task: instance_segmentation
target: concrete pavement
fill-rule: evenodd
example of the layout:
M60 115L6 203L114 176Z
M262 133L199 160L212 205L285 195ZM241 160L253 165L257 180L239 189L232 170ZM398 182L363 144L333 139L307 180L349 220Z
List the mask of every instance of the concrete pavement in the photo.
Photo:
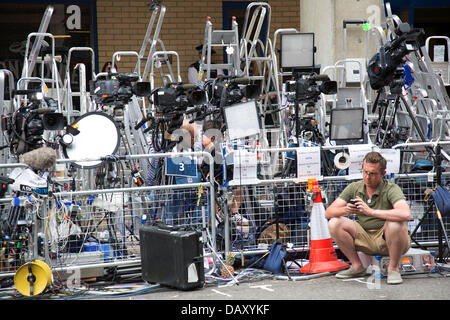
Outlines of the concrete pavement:
M240 301L245 300L450 300L450 277L443 274L431 273L403 276L404 282L399 285L387 285L386 278L378 279L372 276L354 279L342 280L335 278L334 274L328 274L316 278L304 280L284 280L268 279L257 281L243 282L238 285L208 284L202 288L191 291L183 291L162 286L147 294L128 297L120 297L116 299L138 300L142 299L151 300L199 300L203 301L212 300Z

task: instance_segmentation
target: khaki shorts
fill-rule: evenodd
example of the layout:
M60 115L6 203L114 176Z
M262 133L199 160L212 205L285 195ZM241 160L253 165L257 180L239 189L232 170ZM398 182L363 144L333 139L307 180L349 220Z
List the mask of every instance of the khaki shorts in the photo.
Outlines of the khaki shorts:
M355 221L355 224L357 232L355 240L355 247L357 251L360 251L369 255L378 255L387 256L389 255L387 246L386 242L384 238L384 226L379 229L371 230L367 230L363 229L359 223ZM409 243L408 246L409 247L411 243L411 238L408 236Z

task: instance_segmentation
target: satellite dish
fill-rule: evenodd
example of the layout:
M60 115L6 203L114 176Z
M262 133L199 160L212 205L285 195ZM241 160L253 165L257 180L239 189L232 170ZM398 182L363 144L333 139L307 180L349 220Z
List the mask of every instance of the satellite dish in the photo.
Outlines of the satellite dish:
M116 123L111 117L106 114L98 112L90 112L83 115L74 122L71 126L80 132L74 135L70 144L63 144L63 154L66 159L95 159L111 155L116 153L118 149L120 141L120 132ZM92 168L100 166L103 161L100 160L96 161L82 161L74 162L74 165L83 168Z

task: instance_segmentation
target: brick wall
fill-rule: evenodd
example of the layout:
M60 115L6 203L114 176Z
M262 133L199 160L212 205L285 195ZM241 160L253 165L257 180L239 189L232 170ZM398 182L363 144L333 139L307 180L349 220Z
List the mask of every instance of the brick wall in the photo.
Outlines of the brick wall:
M193 1L185 0L164 0L163 4L166 8L166 12L160 35L166 49L175 51L179 54L181 75L183 81L187 81L187 67L199 58L193 47L203 42L206 17L210 16L212 20L213 30L222 30L222 0ZM99 64L100 68L106 61L110 61L114 51L134 51L139 52L151 17L151 12L148 5L149 1L97 0L97 24ZM300 7L299 0L273 0L268 2L272 10L270 37L272 38L275 30L281 28L300 28ZM120 72L132 71L136 61L136 57L123 57L117 64ZM162 49L158 46L157 51ZM172 64L176 68L176 63Z

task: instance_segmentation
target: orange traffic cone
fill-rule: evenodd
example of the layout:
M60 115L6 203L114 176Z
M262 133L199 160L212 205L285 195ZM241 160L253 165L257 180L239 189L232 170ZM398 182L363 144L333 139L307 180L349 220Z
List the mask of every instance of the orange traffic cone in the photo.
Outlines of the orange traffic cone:
M337 259L337 256L333 246L332 240L329 232L327 219L325 217L325 209L322 201L321 192L317 181L313 181L311 191L315 197L311 213L311 224L310 259L308 263L300 269L300 273L318 273L338 271L348 268L348 264Z

